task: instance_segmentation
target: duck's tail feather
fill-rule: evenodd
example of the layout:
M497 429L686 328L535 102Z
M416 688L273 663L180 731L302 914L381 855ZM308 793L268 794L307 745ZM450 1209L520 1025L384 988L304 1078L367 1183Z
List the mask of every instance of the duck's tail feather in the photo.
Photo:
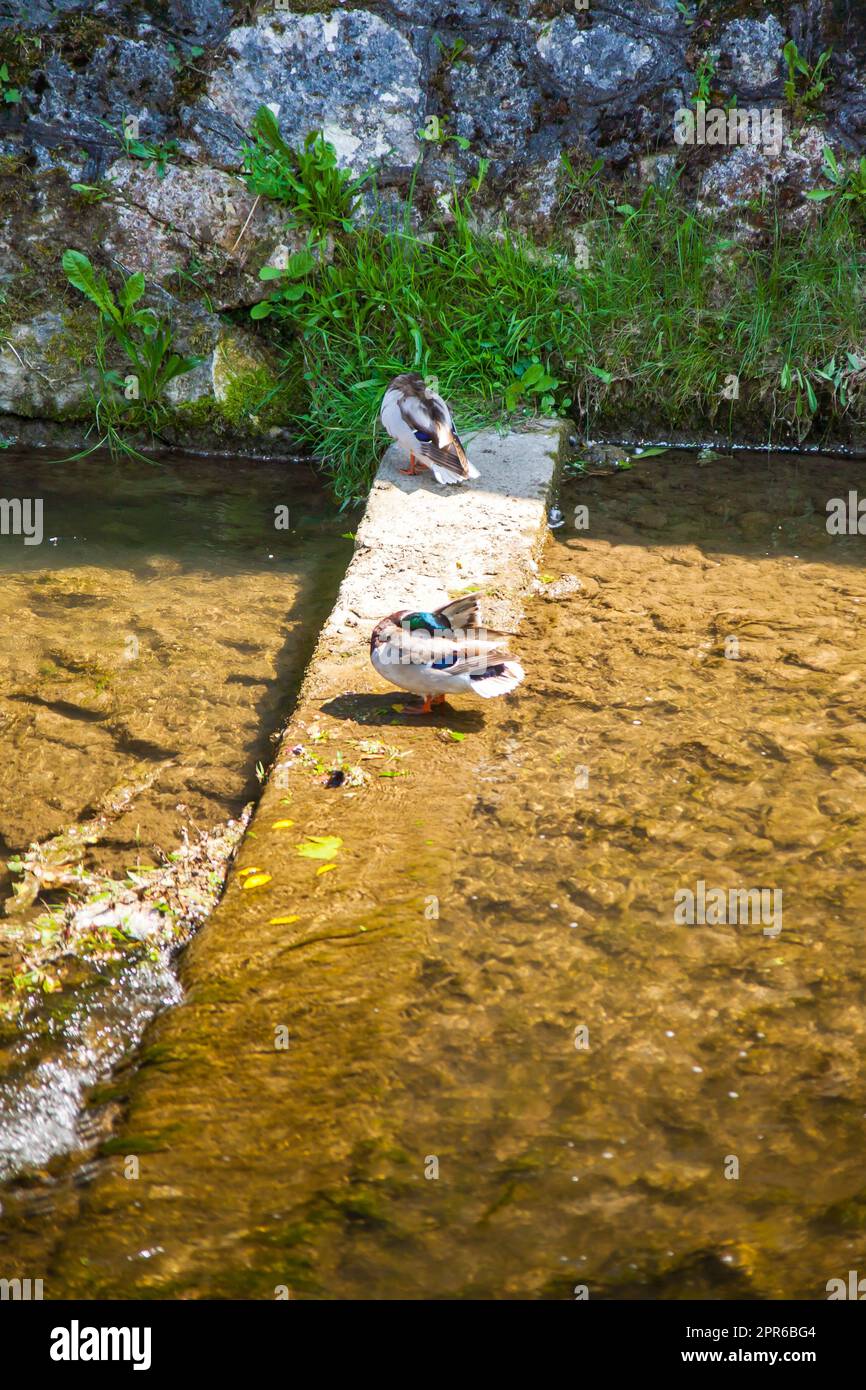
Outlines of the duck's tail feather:
M474 693L485 698L489 698L504 695L515 689L523 680L525 676L524 670L518 662L510 660L497 663L489 667L485 671L470 675L473 686Z
M466 481L480 476L477 470L469 462L461 442L456 432L452 432L450 437L441 442L424 440L419 442L418 455L428 464L439 484L449 484Z

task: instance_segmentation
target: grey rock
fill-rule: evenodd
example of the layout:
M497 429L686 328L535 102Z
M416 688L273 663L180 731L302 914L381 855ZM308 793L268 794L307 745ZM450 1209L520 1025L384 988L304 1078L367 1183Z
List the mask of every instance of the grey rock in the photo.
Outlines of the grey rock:
M62 316L54 311L43 311L25 323L18 323L5 330L0 348L0 412L28 417L58 419L83 412L88 396L88 373L80 368L71 354L64 350L65 326ZM89 373L89 379L95 383L96 371Z
M50 28L64 15L79 12L84 12L109 20L120 17L130 9L128 0L99 0L94 4L87 4L85 0L6 0L0 18L0 27L23 26L30 28Z
M233 30L225 42L225 62L211 75L205 99L184 114L190 134L215 161L227 167L237 167L239 147L260 104L268 103L277 109L284 137L299 145L310 130L321 128L335 147L341 164L360 173L371 164L386 173L413 165L419 148L415 133L423 122L426 74L412 45L396 26L362 9L330 14L262 16L256 24Z
M649 24L635 25L633 21L618 17L594 22L590 28L581 28L574 16L566 14L553 20L536 39L538 52L562 86L579 102L597 105L631 106L641 97L674 77L684 65L684 39L672 40L653 31L651 24L653 12L658 17L666 16L667 9L654 11L650 5Z
M826 135L819 127L806 127L795 137L785 136L779 153L760 145L743 145L712 164L702 178L697 197L698 211L715 214L742 209L766 193L779 197L783 220L788 226L803 227L816 217L815 204L805 199L805 193L819 185ZM748 218L742 228L748 232Z
M655 0L635 16L613 7L594 17L591 26L583 27L574 16L565 13L541 28L536 41L536 50L560 96L570 109L571 131L566 126L564 144L574 144L576 135L594 152L602 152L609 166L627 162L637 153L668 139L676 107L671 97L678 88L693 89L693 78L685 63L687 29L671 22L677 11L664 0Z
M233 8L228 0L171 0L168 11L166 28L173 34L197 45L205 46L214 44L226 36L233 24Z
M372 0L368 9L401 18L420 26L446 24L457 31L481 23L500 26L510 19L528 20L537 6L534 0Z
M174 93L174 73L162 40L155 31L136 39L109 35L104 44L96 48L86 67L79 71L69 66L55 53L49 57L44 69L47 85L25 138L29 144L35 139L47 147L90 142L109 149L113 138L99 123L101 118L116 128L121 127L125 116L137 117L142 138L160 139L168 135L169 113Z
M177 288L176 274L195 259L201 288L217 310L252 304L265 297L271 287L257 277L261 267L298 251L307 244L304 229L287 225L285 210L268 200L255 198L240 178L207 166L170 166L163 179L137 161L120 160L108 171L120 199L104 206L110 221L103 239L103 247L129 272L142 271L150 282Z
M5 331L0 352L0 414L58 421L90 417L90 390L99 384L95 365L80 361L81 345L80 329L73 329L59 312L43 311L25 323L17 323ZM202 358L195 368L171 381L164 397L173 407L225 401L234 378L260 366L277 379L279 368L274 356L253 332L197 305L183 305L165 297L158 308L171 319L175 349ZM166 426L166 437L184 429L182 412Z
M782 48L785 42L785 34L779 21L771 14L762 19L735 19L725 26L721 33L718 46L713 50L717 59L720 78L728 77L731 90L748 94L758 95L777 85L783 70Z
M541 124L541 87L519 44L494 38L472 44L469 58L448 66L442 81L448 111L456 133L470 140L473 148L464 163L474 167L480 154L494 162L494 173L498 165L509 165L526 157L533 134Z
M197 243L202 250L213 248L227 252L250 240L264 237L272 249L283 239L284 212L266 200L257 200L240 178L210 167L171 165L161 179L153 167L147 169L142 162L123 159L110 166L108 176L126 203L142 211L189 243Z
M103 22L108 26L117 25L130 30L141 25L148 28L155 15L161 30L191 44L206 45L219 41L232 27L234 10L229 0L173 0L157 9L134 0L5 0L0 18L0 28L14 25L51 30L68 15L80 14Z

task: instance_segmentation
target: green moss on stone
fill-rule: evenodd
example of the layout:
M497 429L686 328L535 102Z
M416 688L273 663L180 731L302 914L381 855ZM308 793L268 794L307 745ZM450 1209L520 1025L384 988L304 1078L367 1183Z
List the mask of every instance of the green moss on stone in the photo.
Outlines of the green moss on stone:
M262 358L256 356L240 345L236 339L230 338L220 343L216 351L214 367L215 392L219 410L225 420L238 430L258 434L264 433L273 427L287 424L300 408L303 398L291 376L282 377Z
M58 22L57 28L60 52L65 61L72 64L89 62L94 51L106 43L106 33L103 23L87 13L77 12L63 16Z

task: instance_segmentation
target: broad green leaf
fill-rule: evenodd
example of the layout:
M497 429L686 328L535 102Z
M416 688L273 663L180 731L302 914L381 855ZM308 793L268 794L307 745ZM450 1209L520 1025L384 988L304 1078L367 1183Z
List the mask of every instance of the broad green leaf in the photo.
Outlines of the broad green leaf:
M305 249L297 252L288 258L284 273L288 278L299 278L311 272L316 266L316 260L309 251Z
M131 307L141 298L145 290L145 278L141 272L136 272L127 279L121 289L119 299L122 306Z
M70 283L84 294L98 307L105 317L117 322L122 318L104 277L97 275L88 257L82 253L73 249L67 249L63 255L61 263Z

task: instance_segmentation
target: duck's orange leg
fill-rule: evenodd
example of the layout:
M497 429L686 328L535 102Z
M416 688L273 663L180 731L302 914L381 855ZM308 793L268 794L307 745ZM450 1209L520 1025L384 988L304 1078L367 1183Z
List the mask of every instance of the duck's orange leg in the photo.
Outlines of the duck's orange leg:
M400 468L399 471L409 476L414 476L427 468L427 465L416 459L414 453L410 452L410 464L408 468ZM420 464L420 467L415 465Z
M422 715L431 713L433 710L433 706L444 704L446 699L445 695L433 696L425 696L422 706L412 707L405 707L404 712L413 715Z

